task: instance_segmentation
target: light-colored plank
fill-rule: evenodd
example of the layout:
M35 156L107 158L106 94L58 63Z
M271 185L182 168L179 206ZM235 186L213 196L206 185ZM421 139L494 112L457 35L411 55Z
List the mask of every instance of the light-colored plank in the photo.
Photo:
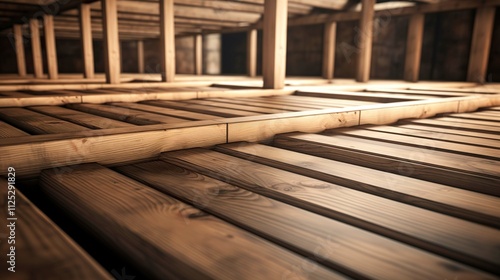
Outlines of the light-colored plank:
M324 29L324 33L323 42L324 40L323 49L323 78L330 80L333 79L334 75L335 53L336 31L336 22L330 22L325 24Z
M474 124L469 121L457 121L452 118L446 119L441 118L437 119L421 119L408 121L404 121L401 123L408 124L406 123L415 124L420 124L448 128L464 130L476 132L487 133L492 134L491 137L495 138L500 137L497 132L499 131L498 127L487 125Z
M244 111L233 109L223 108L219 108L211 106L207 106L196 104L192 104L180 102L164 101L147 101L142 103L146 104L174 109L185 110L204 114L215 115L220 117L224 117L228 118L245 116L258 115L258 113L254 112Z
M500 114L496 115L484 115L480 113L474 112L476 113L469 113L453 114L449 114L445 116L450 117L463 119L467 119L478 120L486 121L499 122L500 120Z
M160 161L154 161L118 168L121 173L152 186L158 190L201 208L206 211L248 230L276 241L290 249L307 255L318 261L333 268L343 267L351 276L386 279L403 277L427 279L434 277L445 277L456 272L448 268L462 265L402 244L374 234L287 204L224 182L203 175L175 165ZM469 269L464 269L464 274L468 273ZM320 247L322 253L317 253ZM397 258L399 262L392 262ZM401 263L412 264L406 266ZM443 266L442 263L451 263Z
M360 28L358 38L359 42L357 47L359 51L356 73L356 80L359 82L367 82L370 78L371 57L372 51L373 30L374 12L374 8L375 0L361 0L362 6L360 22Z
M43 23L45 43L45 48L47 60L48 77L55 80L58 79L58 72L56 44L54 30L54 16L45 14L43 17Z
M481 139L479 140L485 139L496 140L500 140L500 136L488 133L479 132L464 130L459 127L454 128L450 127L442 127L425 124L420 125L416 123L411 122L407 122L407 124L398 125L398 127L413 129L421 131L441 133L445 133L454 135L458 135L474 137Z
M128 123L115 120L81 112L62 107L54 106L33 106L28 109L38 112L57 118L64 120L83 126L93 129L105 129L110 128L129 127L134 126Z
M425 15L421 13L417 13L410 16L407 39L406 50L405 66L404 75L406 81L417 82L418 80L420 68L420 63L422 43L424 28Z
M2 121L0 121L0 138L7 138L14 137L25 136L29 135L29 134L21 130Z
M286 60L287 38L287 0L279 0L271 1L267 0L264 4L263 42L263 53L262 70L263 74L264 88L279 89L283 88L285 84Z
M137 103L119 102L121 103L111 103L111 105L116 106L139 110L147 112L155 113L175 117L183 118L191 120L210 120L220 118L219 116L199 113L185 110L179 110L168 108Z
M79 13L80 35L81 41L82 55L84 67L84 78L90 79L94 79L94 59L92 39L91 14L91 9L90 4L81 3Z
M487 67L492 34L495 18L495 7L481 6L477 8L475 17L474 28L470 53L469 58L469 62L467 74L467 81L484 83L486 79L486 73Z
M306 259L189 205L146 186L120 174L95 164L69 167L76 172L61 174L52 170L44 172L41 177L42 188L61 206L89 228L97 236L154 278L164 279L277 279L287 275L290 268L298 265ZM318 279L342 279L339 275L317 264L315 271L289 273L298 279L305 279L309 276Z
M43 65L41 47L39 28L39 23L38 19L34 18L36 19L31 19L29 22L31 39L31 43L33 59L33 64L34 74L35 78L41 78L43 75Z
M24 49L24 42L22 26L21 24L14 24L13 27L14 36L15 44L16 57L17 67L18 73L20 77L25 77L26 75L26 63Z
M162 154L161 159L166 161L244 188L249 190L328 217L342 221L433 252L491 271L498 271L497 263L500 263L500 259L496 258L500 250L497 246L500 241L500 230L481 225L369 194L275 168L255 163L213 151L198 149L171 152Z
M78 125L56 118L52 117L23 108L3 108L0 112L0 118L22 129L23 130L32 134L44 134L57 133L74 132L88 130L88 128Z
M118 29L117 6L117 0L107 0L101 1L102 5L103 29L103 38L106 82L109 84L116 84L120 83L120 63L121 59Z
M255 77L257 74L257 29L252 29L248 31L247 32L247 47L246 51L247 59L247 73L249 77Z
M14 179L11 185L7 179L0 178L0 195L2 199L0 205L4 209L0 213L0 217L7 226L7 230L3 230L2 242L0 242L0 250L4 253L0 259L5 263L0 275L4 279L32 279L34 274L45 279L114 279L76 243L30 201L21 192L17 187L20 183L15 181L15 171L13 167L8 178ZM8 271L11 251L15 247L14 253L14 272ZM11 216L7 209L14 209ZM9 202L15 202L15 207Z
M283 113L288 111L278 109L268 108L256 106L236 104L232 104L228 103L215 101L210 99L206 99L202 100L189 100L183 101L184 103L195 104L205 105L209 106L210 109L211 107L222 108L234 109L238 110L252 112L264 114Z
M203 38L201 34L198 34L194 36L194 45L195 69L195 73L196 75L200 75L202 74L203 64L203 56L202 58L203 50Z
M161 44L160 53L162 82L173 82L175 77L175 43L174 20L174 0L160 0L160 10L160 46Z

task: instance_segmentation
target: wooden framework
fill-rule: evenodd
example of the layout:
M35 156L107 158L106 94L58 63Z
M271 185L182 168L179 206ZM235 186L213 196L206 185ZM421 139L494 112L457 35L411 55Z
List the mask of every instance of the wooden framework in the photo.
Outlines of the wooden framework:
M202 35L199 34L194 36L194 51L195 51L194 55L195 59L194 58L195 66L195 73L196 75L200 75L202 74L203 66L203 56L202 58L203 50L203 39Z
M23 34L22 25L17 24L13 26L14 39L15 41L16 58L18 74L21 77L25 77L27 73L26 70L26 65L24 49L24 41Z
M138 40L137 43L137 51L138 67L138 71L139 73L143 73L145 72L145 68L144 63L145 65L144 48L144 44L143 40Z
M325 24L324 38L323 57L323 78L330 80L334 77L335 54L336 34L336 22L332 22Z
M468 81L484 83L486 79L486 72L493 29L495 18L495 9L485 6L481 6L476 11L473 35L467 75L467 79Z
M41 46L39 28L39 23L38 19L34 18L36 19L31 19L29 23L30 27L31 43L33 59L34 77L37 78L41 78L43 75L43 64Z
M249 77L255 77L257 74L257 45L258 47L257 38L257 31L256 29L252 29L247 32L247 73Z
M57 55L55 38L54 31L54 20L52 15L44 15L43 19L45 46L47 61L48 75L49 79L58 79L58 74Z
M120 63L121 59L120 52L120 47L118 29L117 6L117 0L106 0L102 1L103 23L104 36L103 40L105 52L105 64L106 82L111 84L115 84L120 82Z
M358 43L357 47L359 51L356 78L357 82L366 82L370 79L371 56L372 50L373 30L374 10L375 0L361 0L362 6L359 32L357 35Z
M174 21L174 7L173 0L160 0L160 42L161 46L160 50L161 54L161 63L162 81L167 82L173 82L175 77L175 44Z
M94 60L92 38L91 15L91 8L89 4L81 4L79 10L79 20L80 26L79 26L81 42L82 54L84 69L84 78L90 79L94 78Z
M404 76L406 81L416 82L418 79L420 68L420 63L422 43L424 27L424 23L425 15L420 13L411 15L408 28L408 35L406 48L405 71Z

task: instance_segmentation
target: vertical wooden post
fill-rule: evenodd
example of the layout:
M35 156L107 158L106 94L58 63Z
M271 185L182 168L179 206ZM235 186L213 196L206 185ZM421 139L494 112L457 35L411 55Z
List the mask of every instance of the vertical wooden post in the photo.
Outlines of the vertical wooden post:
M469 60L467 80L471 82L485 82L486 76L487 66L492 34L495 17L495 6L482 6L477 9L476 13Z
M80 24L80 28L82 55L84 67L84 78L90 79L94 78L94 59L92 39L91 18L91 9L90 4L80 4L80 19L79 17Z
M29 23L30 26L31 40L33 58L34 76L36 78L41 78L43 75L43 64L41 48L39 29L39 24L38 19L34 18L36 19L31 19Z
M265 0L264 7L263 38L263 72L264 88L280 89L284 87L286 71L286 54L287 32L287 0Z
M374 15L374 8L375 0L362 0L362 6L360 23L359 44L359 53L357 69L356 78L357 82L366 82L369 80L370 74L371 59L372 49L373 25Z
M137 48L138 66L138 72L140 73L144 73L144 44L142 40L138 40L137 43Z
M408 28L406 51L405 67L404 74L404 78L406 81L417 82L418 80L420 67L421 53L422 43L424 28L424 23L425 15L421 13L411 15Z
M22 25L16 23L13 27L15 45L16 55L17 67L19 76L24 77L26 76L26 66L24 49L23 34Z
M336 30L336 22L329 22L325 24L324 37L323 63L323 78L330 80L333 79L334 73L335 52Z
M257 76L256 75L257 69L256 63L257 65L257 31L256 29L252 29L247 32L247 70L248 76L253 77Z
M197 75L201 75L202 73L202 64L203 62L202 57L203 45L202 35L200 34L198 34L194 36L194 44L195 68L195 74Z
M175 42L174 19L174 0L160 0L160 25L161 61L162 81L167 82L173 82L175 77Z
M44 33L46 53L47 60L48 76L49 79L58 79L58 72L56 44L55 37L53 16L47 14L43 16L44 26Z
M102 0L103 30L103 36L105 63L106 82L111 84L115 84L120 83L120 49L118 29L117 8L117 0Z

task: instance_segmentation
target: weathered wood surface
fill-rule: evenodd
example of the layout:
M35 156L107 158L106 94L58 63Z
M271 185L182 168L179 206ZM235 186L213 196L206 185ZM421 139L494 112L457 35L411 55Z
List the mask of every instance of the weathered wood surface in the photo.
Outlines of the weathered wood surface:
M322 180L405 203L410 204L445 214L496 227L500 227L500 198L495 197L425 181L355 165L268 146L250 143L236 143L217 146L216 150L238 157L310 177Z
M7 138L14 137L25 136L29 135L29 134L21 130L2 121L0 121L0 138Z
M500 230L495 229L409 205L376 196L323 181L234 157L213 151L197 149L165 153L160 158L166 161L244 188L249 190L334 219L351 224L424 249L489 271L499 273L498 266L500 262Z
M367 167L377 168L384 171L412 177L492 195L500 196L500 189L498 183L500 179L500 171L498 167L498 161L433 150L424 148L411 147L341 135L296 134L281 135L275 138L275 143L279 146L310 154L333 159Z
M292 276L302 280L311 277L317 279L339 279L343 278L338 274L318 265L314 271L290 271L306 259L213 216L95 163L70 167L73 171L61 175L52 170L44 171L40 179L43 190L63 208L112 248L126 257L152 277L159 279L278 279L286 276Z
M162 192L194 205L205 211L228 221L299 253L303 254L325 265L338 269L348 275L355 277L380 278L384 279L406 277L417 279L458 276L451 266L461 268L460 276L471 277L475 274L462 265L377 235L267 197L163 161L153 161L118 168L119 172L149 185ZM406 259L396 262L392 261L399 258L404 254Z
M21 193L18 188L9 189L7 180L0 177L0 208L1 206L0 217L5 224L15 223L15 243L8 242L8 236L11 236L10 228L2 229L3 236L0 244L2 267L0 271L0 278L16 280L27 279L114 279L79 246ZM7 271L10 251L10 246L15 246L15 272ZM14 216L8 215L9 199L15 195L15 207ZM13 217L17 220L7 220ZM12 185L19 186L18 182Z

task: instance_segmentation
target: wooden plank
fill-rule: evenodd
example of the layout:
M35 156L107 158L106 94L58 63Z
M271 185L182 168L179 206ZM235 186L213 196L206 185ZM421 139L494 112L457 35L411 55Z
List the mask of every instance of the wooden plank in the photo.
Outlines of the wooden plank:
M106 84L116 84L120 83L120 61L121 61L119 37L118 30L117 5L118 0L108 0L100 2L102 3L103 31L104 59L105 65Z
M198 34L194 36L194 45L195 69L195 73L196 75L200 75L202 74L203 64L203 60L202 56L203 52L203 39L201 34Z
M465 118L448 117L447 115L444 115L444 117L435 118L434 120L444 121L452 123L466 124L470 124L484 126L500 127L500 123L494 121L480 120L476 120Z
M33 59L33 64L34 74L35 78L41 78L43 75L43 65L41 47L39 29L39 24L38 19L34 18L36 19L31 19L29 22L31 39L31 43Z
M55 106L35 106L33 107L29 107L29 109L40 113L64 120L83 126L93 129L103 129L125 127L131 127L134 126L128 123L115 120L94 115L85 113L79 111L73 110L67 108Z
M0 121L0 138L7 138L14 137L25 136L29 135L29 134L21 130L2 121Z
M244 111L252 112L256 113L265 114L279 113L288 112L288 111L277 109L267 108L256 106L254 106L235 104L226 103L222 102L214 101L211 99L207 99L201 100L198 99L194 100L189 100L183 101L181 102L192 104L196 104L205 105L211 107L221 108L234 109Z
M16 57L17 67L18 73L20 77L25 77L27 72L26 71L26 65L24 49L24 42L22 26L21 24L14 24L13 27L15 46Z
M410 16L407 39L405 64L404 75L406 81L417 82L419 77L420 65L422 43L424 28L425 15L421 13L417 13Z
M495 18L495 7L481 6L477 8L475 17L474 28L469 58L469 62L467 74L467 81L483 83L486 81L486 73L489 55L491 40Z
M185 110L204 114L215 115L221 117L227 117L225 118L246 116L257 115L258 113L233 109L224 108L220 108L195 104L190 104L181 102L163 101L147 101L142 103L157 106L174 109Z
M118 103L111 103L111 105L133 109L159 114L175 117L184 118L190 120L210 120L220 118L219 116L199 113L189 111L172 109L168 108L148 105L137 103L131 103L122 102Z
M275 138L275 144L282 147L309 154L333 159L406 176L492 195L500 196L500 189L498 185L500 173L496 167L497 161L438 151L420 148L408 147L385 142L375 141L340 135L291 134L289 135L282 135Z
M386 89L370 88L365 90L366 92L385 93L406 94L408 94L420 96L429 96L426 98L445 97L452 97L469 96L472 95L467 93L453 92L447 92L445 91L441 92L437 90L433 91L416 90L398 89Z
M499 122L500 120L500 115L495 116L493 115L485 115L478 113L474 112L476 113L469 113L451 114L447 114L446 117L450 117L454 118L465 119L478 120L482 121Z
M494 247L500 240L499 230L394 201L275 168L255 163L213 151L196 149L190 150L178 151L162 154L161 159L166 161L244 188L253 192L350 224L424 249L490 271L497 271L496 263L500 262L497 257L499 249ZM412 217L410 222L407 217Z
M3 108L0 112L0 118L9 123L14 125L31 134L39 134L62 133L89 130L88 128L59 119L35 112L22 108Z
M403 124L420 124L440 127L447 128L451 128L477 132L495 134L498 138L498 128L494 126L474 124L458 121L451 121L443 120L443 118L438 119L422 119L406 121L402 121Z
M55 80L58 79L58 72L57 57L56 44L54 30L54 19L52 15L47 15L47 14L43 16L43 23L45 43L45 48L47 60L48 77Z
M372 49L373 31L374 9L375 0L361 0L362 6L360 22L360 28L358 38L359 42L357 47L359 51L358 58L356 73L356 81L361 82L367 82L370 78L371 57Z
M323 56L323 78L330 80L334 77L335 50L336 34L336 22L330 22L325 24L324 29L324 33Z
M330 90L316 89L302 89L295 92L294 95L301 96L321 97L326 98L343 98L351 100L367 101L374 102L384 103L397 102L428 99L429 97L425 96L406 94L379 93L369 92L371 93L361 92L346 92ZM439 96L435 96L436 98Z
M84 67L84 78L89 79L94 79L94 59L92 39L91 14L91 8L90 4L81 3L79 13L80 35L81 41L82 55Z
M205 211L271 240L333 268L342 268L340 271L353 277L395 278L407 276L414 279L420 278L425 279L439 275L447 275L455 272L449 271L449 266L440 263L453 263L453 267L460 264L449 261L377 235L284 203L223 182L166 162L155 161L128 166L118 167L119 172L151 186L160 191L201 208ZM400 259L398 263L393 262L394 258ZM410 266L400 265L408 262ZM318 254L319 247L323 253ZM425 265L420 260L426 260ZM401 259L402 254L405 258Z
M0 244L0 250L4 253L0 259L6 264L0 273L2 279L29 279L36 275L48 279L114 279L73 240L21 193L15 181L15 169L11 167L9 177L12 181L0 177L0 195L2 199L0 205L3 209L0 213L0 218L6 223L8 230L3 230L3 240ZM9 262L11 258L8 254L14 254L14 267L12 272L7 270L10 266ZM6 215L10 212L11 208L13 215ZM14 206L9 202L16 202Z
M234 143L217 146L216 150L238 157L303 175L383 197L445 214L495 227L500 227L500 209L499 198L421 180L337 161L308 155L264 145L249 143Z
M173 82L175 77L175 42L174 19L174 0L160 0L160 43L161 47L160 50L161 74L163 82Z
M187 119L178 118L169 116L151 113L146 112L138 110L114 106L110 105L96 104L71 104L67 106L70 107L69 108L97 115L108 118L114 119L120 121L134 124L139 125L147 125L165 123L170 123L187 122Z
M264 88L279 89L283 88L285 84L287 29L287 0L277 0L275 1L265 1L264 4L263 37L263 52L262 69L264 85Z
M275 279L282 276L283 272L305 260L301 257L200 210L146 186L120 174L96 164L88 164L70 167L75 171L61 175L52 170L46 171L41 176L41 186L54 200L86 226L98 237L118 252L126 256L143 271L157 279L256 279ZM320 279L340 278L339 275L318 265L316 270L310 272L308 276ZM305 279L305 275L297 274L298 279ZM243 267L235 264L245 264Z
M247 32L247 47L246 52L247 50L246 56L247 54L247 73L249 77L256 77L257 71L257 29L252 29L248 31Z
M298 106L292 106L284 104L275 104L267 102L259 98L251 98L245 99L243 100L239 98L235 99L229 99L216 98L214 99L210 99L214 101L227 103L232 104L239 104L243 105L256 106L266 108L278 109L284 111L299 111L310 110L311 108L302 107Z
M427 131L440 133L444 133L456 135L460 135L473 137L480 138L480 140L486 139L493 140L500 140L500 136L498 135L488 133L471 131L465 130L460 129L460 127L455 128L443 126L436 126L425 124L420 125L415 123L409 122L406 124L397 125L400 127L418 130L423 131Z

